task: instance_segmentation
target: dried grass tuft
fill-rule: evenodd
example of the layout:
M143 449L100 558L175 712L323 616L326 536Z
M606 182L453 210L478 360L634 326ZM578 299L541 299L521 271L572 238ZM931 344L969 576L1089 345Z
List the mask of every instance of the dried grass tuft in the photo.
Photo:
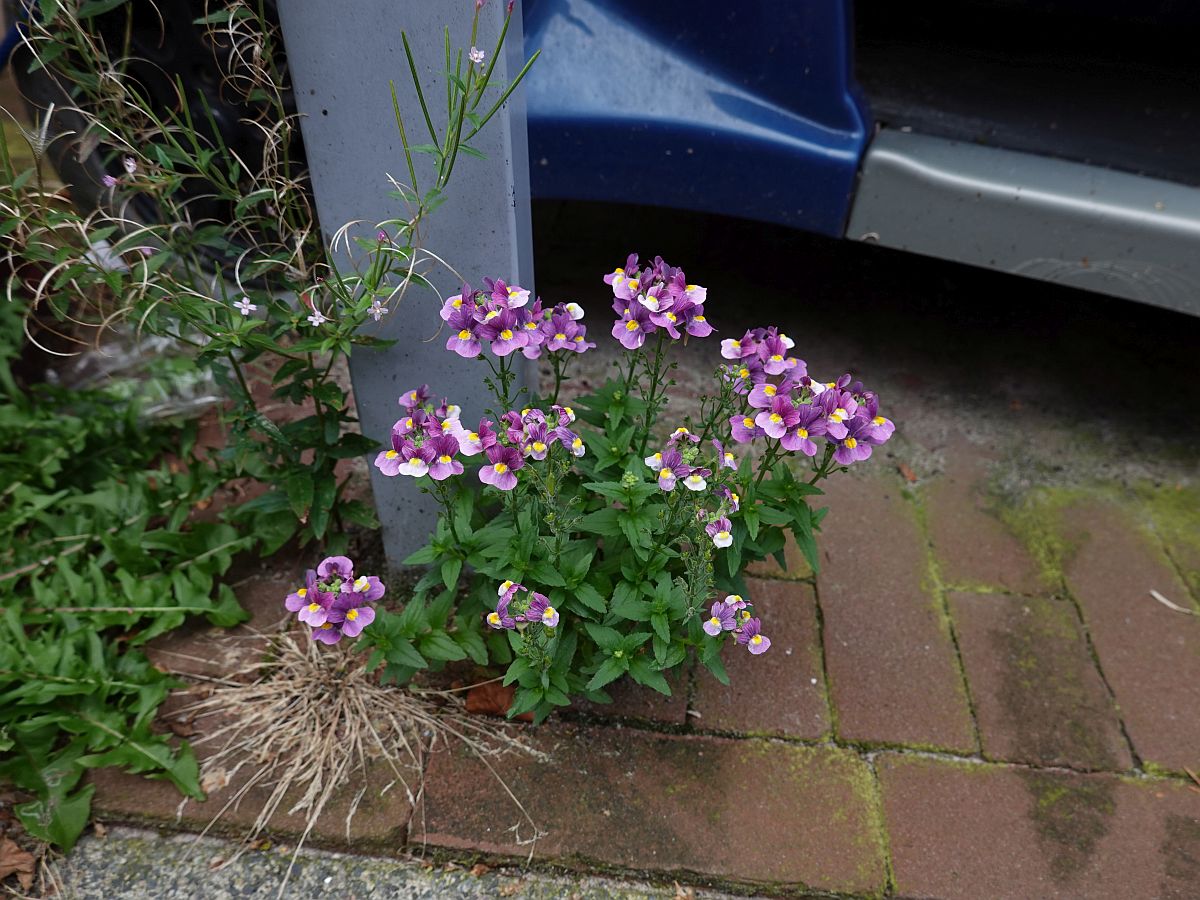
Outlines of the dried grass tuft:
M492 762L509 751L545 759L544 755L521 739L515 726L466 714L460 691L441 691L382 685L376 675L366 671L365 657L350 644L327 647L286 632L272 638L270 656L222 679L203 679L212 686L207 696L178 712L195 720L214 719L216 727L192 741L198 747L216 747L202 763L202 781L207 791L234 784L243 770L250 771L199 837L203 837L227 811L238 806L256 788L270 791L246 837L242 853L265 831L290 798L295 798L284 814L305 814L305 828L292 856L292 864L315 825L338 792L359 785L345 820L347 840L354 815L365 794L368 766L383 764L394 778L380 790L381 795L400 785L416 814L423 814L423 775L428 755L441 743L458 742L484 762L532 829L531 845L543 834ZM292 867L280 887L281 897Z

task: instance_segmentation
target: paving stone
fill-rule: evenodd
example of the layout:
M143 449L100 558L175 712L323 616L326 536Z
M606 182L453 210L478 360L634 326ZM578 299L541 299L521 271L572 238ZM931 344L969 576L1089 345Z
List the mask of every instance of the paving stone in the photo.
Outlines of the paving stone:
M905 897L954 898L1107 898L1124 897L1195 898L1200 884L1200 795L1178 781L1129 779L1107 774L1086 775L949 761L909 755L883 754L876 757L897 894Z
M491 761L545 835L531 846L532 829L502 787L479 760L460 746L432 755L427 773L424 814L414 819L412 841L429 845L524 857L532 851L534 860L576 860L662 872L692 872L736 881L781 884L844 892L881 892L884 881L884 862L874 788L868 767L852 751L772 742L558 725L527 731L528 738L549 755L548 761L513 755Z
M824 737L829 732L829 717L821 662L814 590L808 584L750 579L748 599L754 603L755 614L763 619L765 631L772 641L771 650L757 658L735 645L727 647L723 658L732 684L722 684L703 667L698 665L692 707L700 716L691 723L700 729L798 736L813 739Z
M210 791L204 802L184 798L171 783L128 774L114 768L96 769L87 776L96 789L93 801L93 817L104 821L172 827L195 831L206 829L215 818L214 833L240 837L247 835L270 795L269 788L251 788L237 804L227 806L245 784L255 766L249 765L223 788ZM369 764L368 777L337 792L310 833L308 843L314 846L341 846L349 842L361 850L393 851L403 843L412 808L400 783L383 792L396 778L390 767L380 761ZM294 791L287 796L264 833L274 837L299 838L307 827L305 812L287 813L301 795ZM400 770L410 785L417 786L419 771L406 765ZM365 787L364 791L348 827L347 820L357 794Z
M689 663L685 663L664 675L673 693L669 697L643 685L639 685L630 678L624 677L604 688L613 700L608 704L595 703L581 699L573 701L572 710L603 718L635 720L677 725L683 725L687 720Z
M1033 594L1046 591L1038 566L1021 542L989 508L987 485L990 458L981 447L960 439L951 443L945 450L946 466L944 473L930 481L924 489L928 528L944 582L948 585L970 589L985 586L1016 593Z
M847 739L973 751L975 741L964 687L948 625L925 585L926 567L925 547L913 516L896 486L883 478L842 476L826 481L828 511L819 539L823 567L818 577L818 596L824 620L824 649L837 734Z
M1186 589L1172 567L1132 520L1113 505L1094 501L1068 507L1063 516L1068 540L1075 549L1065 565L1067 583L1082 608L1102 670L1112 688L1135 751L1145 762L1179 771L1186 767L1200 769L1200 618L1176 612L1155 601L1148 592L1153 588L1169 597L1184 597Z
M1126 770L1133 764L1117 713L1087 647L1070 600L991 595L951 594L949 600L986 758L1085 769Z

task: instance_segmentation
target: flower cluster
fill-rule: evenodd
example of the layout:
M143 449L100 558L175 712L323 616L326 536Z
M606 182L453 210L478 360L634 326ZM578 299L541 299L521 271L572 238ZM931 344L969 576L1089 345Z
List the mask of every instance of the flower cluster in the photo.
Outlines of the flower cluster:
M306 575L305 585L286 597L285 606L288 611L296 613L299 621L311 627L313 639L333 645L343 637L356 637L375 620L375 612L371 604L383 596L386 589L377 576L355 576L353 562L345 556L332 556L322 561L315 570L309 570Z
M493 629L502 630L522 628L526 624L539 624L552 629L558 625L561 615L549 602L547 596L510 581L504 581L498 588L498 598L496 610L487 614L485 618L488 625Z
M469 456L479 452L479 435L464 430L459 420L461 409L444 400L436 407L431 404L428 384L402 394L399 402L406 412L393 426L391 433L391 448L378 453L374 463L385 476L401 474L417 477L428 475L436 482L464 472L464 465L455 458L460 454Z
M525 459L544 460L555 444L560 444L576 457L582 456L586 449L582 440L569 426L576 420L571 407L553 405L550 418L540 409L530 408L509 411L502 416L499 428L488 418L481 419L475 431L467 430L460 421L461 409L444 400L437 408L431 404L428 384L404 394L399 400L407 414L394 424L391 436L391 449L379 452L374 463L384 475L428 476L437 482L464 472L464 464L455 457L485 456L479 472L479 481L505 491L513 489L517 483L516 472L525 466Z
M637 349L643 345L647 336L661 329L673 340L679 339L683 333L700 338L710 335L714 330L704 316L705 287L688 283L682 269L670 266L659 257L643 269L639 267L637 254L631 254L623 266L604 276L604 281L612 287L615 299L612 307L618 316L611 333L628 349Z
M738 393L747 395L748 411L730 418L731 436L738 443L748 443L763 437L777 440L782 449L814 457L819 449L814 438L821 438L833 448L832 458L841 466L870 458L872 447L885 443L894 433L894 424L879 413L879 397L846 374L834 382L819 382L809 376L804 361L785 355L794 343L771 327L748 332L740 339L722 341L722 356L735 361L725 372ZM773 382L770 376L782 376Z
M687 489L697 492L705 490L708 486L707 479L713 474L711 469L691 466L684 458L694 459L694 453L689 453L686 447L686 442L698 443L700 438L682 426L673 432L664 451L657 452L645 458L646 465L656 473L659 487L664 491L671 492L678 482L682 482ZM684 448L677 446L682 443Z
M722 601L715 602L710 609L710 618L704 622L702 627L706 634L714 637L729 631L733 632L735 641L738 645L745 646L752 655L759 655L766 652L771 646L771 640L761 633L761 620L753 616L747 604L740 595L733 594L728 596Z
M452 331L445 347L465 358L479 358L485 341L497 357L504 357L517 350L530 359L539 358L544 350L550 352L565 350L583 352L596 346L586 340L586 328L581 321L585 313L577 303L561 303L544 310L540 297L529 306L530 292L516 285L509 286L503 281L484 278L487 291L473 291L465 284L462 292L444 300L440 315Z

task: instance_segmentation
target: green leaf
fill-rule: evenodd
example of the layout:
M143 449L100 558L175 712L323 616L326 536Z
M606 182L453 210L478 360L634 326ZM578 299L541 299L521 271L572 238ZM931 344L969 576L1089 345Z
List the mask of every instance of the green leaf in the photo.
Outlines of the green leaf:
M428 661L415 649L410 641L401 639L392 641L385 651L385 655L389 662L399 665L409 666L419 669L428 668Z
M650 618L651 625L657 635L665 642L670 642L670 629L667 617L664 613L654 613Z
M411 554L407 558L402 561L402 565L413 566L430 564L437 558L438 554L432 544L425 546Z
M639 684L645 685L666 696L671 696L671 690L669 685L662 673L652 668L648 660L643 655L634 658L630 665L629 671L632 678Z
M592 639L601 649L611 652L620 647L621 637L620 633L611 628L590 623L585 623L585 628Z
M285 482L285 487L290 507L295 515L302 519L306 517L313 502L314 492L313 479L309 473L296 472L288 476Z
M610 683L618 678L628 670L629 662L628 657L621 657L609 656L600 666L587 685L587 690L596 690Z
M429 659L447 661L463 660L467 655L466 651L443 632L433 632L426 635L419 640L418 645L420 652Z
M456 589L463 564L462 560L455 557L444 560L441 566L441 573L443 582L448 590Z
M28 833L35 838L55 844L68 852L74 845L89 819L92 796L96 787L90 784L71 795L58 797L54 795L15 806L14 811Z
M607 605L603 597L596 588L589 583L585 582L576 587L573 595L589 608L603 615L607 610Z

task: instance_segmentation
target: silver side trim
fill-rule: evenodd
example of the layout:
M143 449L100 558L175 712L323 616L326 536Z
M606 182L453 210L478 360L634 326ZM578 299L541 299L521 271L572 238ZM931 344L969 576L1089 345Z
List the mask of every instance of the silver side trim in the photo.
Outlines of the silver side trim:
M900 249L1065 284L1200 316L1200 189L1083 164L911 133L884 130L875 138L866 154L846 236Z

